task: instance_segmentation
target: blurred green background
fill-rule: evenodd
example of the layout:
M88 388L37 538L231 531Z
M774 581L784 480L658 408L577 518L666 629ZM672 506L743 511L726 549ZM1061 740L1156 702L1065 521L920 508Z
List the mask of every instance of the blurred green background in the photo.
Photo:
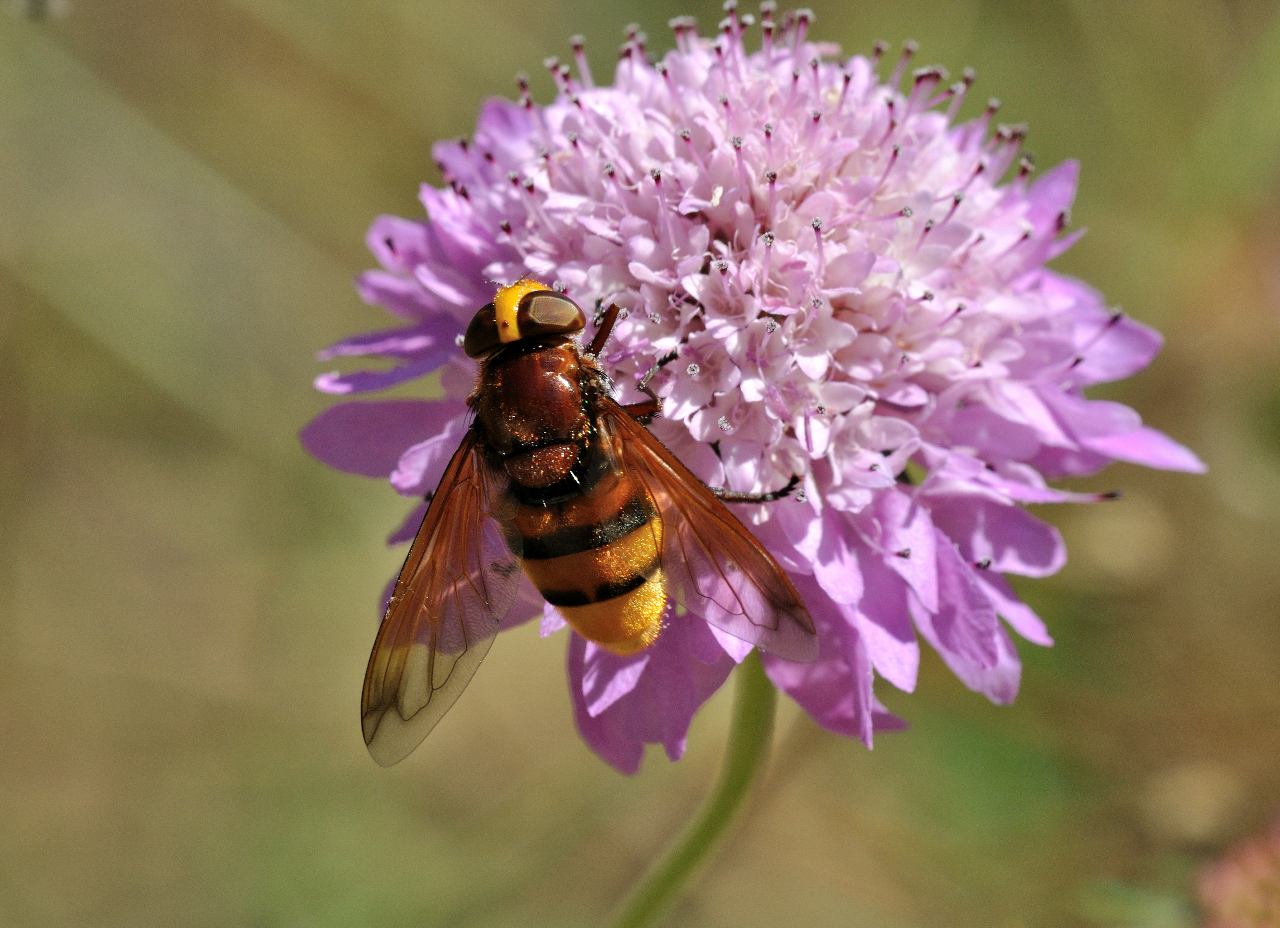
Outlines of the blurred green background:
M0 924L8 926L595 925L698 802L717 769L729 703L724 692L697 717L683 763L652 755L638 778L618 777L575 737L565 690L562 641L540 642L529 627L505 639L429 747L388 772L370 761L358 734L356 701L383 585L403 556L381 542L406 509L385 484L331 472L302 455L295 432L328 401L309 391L318 347L386 321L355 298L351 278L370 264L362 235L376 213L418 216L417 184L438 179L429 144L468 133L483 98L513 93L513 72L529 70L540 101L551 94L541 62L583 32L597 76L608 73L625 23L639 21L658 51L670 46L667 18L687 11L712 27L719 4L658 2L345 3L296 0L9 0L0 11L0 679ZM1061 1L909 0L875 5L814 1L817 36L863 51L877 38L920 40L919 62L978 68L977 98L1002 97L1004 119L1031 123L1030 147L1042 168L1075 157L1085 164L1073 221L1090 232L1059 264L1168 336L1168 347L1148 372L1099 394L1124 399L1210 463L1204 479L1117 465L1090 486L1125 490L1120 504L1042 513L1064 528L1073 559L1058 578L1021 587L1058 636L1055 649L1022 648L1027 670L1017 705L1003 710L966 691L930 656L916 695L879 692L914 728L865 748L827 735L785 705L774 764L748 820L672 919L680 925L935 926L1193 926L1196 868L1280 810L1280 7L1264 0Z

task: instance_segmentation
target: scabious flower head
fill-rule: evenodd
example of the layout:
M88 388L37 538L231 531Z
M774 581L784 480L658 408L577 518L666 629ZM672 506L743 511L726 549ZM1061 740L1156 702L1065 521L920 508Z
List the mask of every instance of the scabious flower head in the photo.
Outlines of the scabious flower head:
M1205 914L1204 928L1272 928L1280 924L1280 822L1276 822L1265 832L1241 843L1201 873L1198 887L1200 900Z
M871 742L873 730L898 725L871 693L876 674L905 691L914 688L921 638L972 688L1003 704L1015 696L1021 667L1008 629L1038 645L1051 643L1041 619L1015 597L1004 575L1045 576L1061 568L1065 555L1058 532L1025 511L1024 504L1098 499L1048 487L1046 478L1093 473L1114 459L1195 472L1201 462L1117 403L1085 399L1084 388L1143 369L1160 347L1157 332L1112 310L1087 285L1045 269L1077 236L1067 231L1078 166L1065 163L1033 181L1020 127L995 126L996 101L962 122L973 74L950 84L940 67L911 69L914 44L887 61L883 49L847 58L810 38L807 10L776 17L766 4L758 26L731 8L713 35L699 35L692 20L674 20L675 49L651 62L644 35L630 29L610 86L596 85L575 39L576 68L548 60L558 91L553 103L537 105L521 80L519 100L486 103L471 138L435 146L445 187L423 186L426 221L381 217L367 239L382 268L360 278L360 294L402 319L402 327L341 342L321 355L389 358L389 369L322 375L317 387L334 395L378 390L440 370L445 399L347 403L330 408L304 431L304 443L320 459L354 472L387 477L409 497L430 491L462 433L474 368L455 346L464 326L499 284L527 276L553 281L586 309L618 304L625 312L600 360L623 396L659 360L653 383L665 406L653 430L706 482L746 491L774 490L799 475L801 491L778 503L736 509L790 573L817 622L822 654L812 665L765 658L771 679L826 728ZM640 656L621 659L569 633L569 677L579 729L600 755L622 770L635 771L647 741L680 756L690 718L748 648L700 622L678 619ZM410 537L420 509L392 539ZM544 634L561 625L548 611Z

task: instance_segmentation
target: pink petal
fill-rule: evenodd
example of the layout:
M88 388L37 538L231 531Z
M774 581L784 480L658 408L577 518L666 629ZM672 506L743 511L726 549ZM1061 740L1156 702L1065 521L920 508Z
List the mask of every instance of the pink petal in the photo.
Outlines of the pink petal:
M937 611L940 594L937 567L935 561L936 533L925 505L896 490L883 492L874 510L874 519L879 522L880 540L888 566L902 577L916 594L925 610L932 612Z
M542 608L539 633L542 638L549 637L568 626L558 609L544 602Z
M320 392L335 395L380 391L433 372L441 366L443 358L436 355L430 355L425 358L395 365L384 371L361 371L346 373L332 372L320 375L314 380L314 387Z
M674 619L644 656L620 658L591 646L577 634L571 636L568 654L568 672L575 717L580 733L597 754L621 772L631 774L639 769L646 743L661 743L672 761L682 756L689 724L696 710L720 687L736 664L721 648L704 622L685 616ZM625 693L609 692L606 700L601 684L612 679L625 666L643 662L643 668ZM594 716L590 709L608 703ZM625 681L616 684L616 689L625 688ZM613 671L595 669L597 664Z
M403 452L426 435L439 431L447 425L439 403L417 400L394 400L377 402L349 402L335 405L317 415L299 434L305 449L316 458L336 469L367 476L387 476L395 469Z
M863 594L863 585L854 548L856 540L849 516L834 509L826 509L821 517L820 524L821 539L812 555L813 565L813 575L825 593L836 603L849 604L858 602Z
M428 507L426 502L420 502L412 508L405 518L391 533L386 540L387 546L393 546L411 541L416 535L423 521Z
M1065 547L1058 531L1015 506L1001 504L975 495L930 496L930 507L934 523L956 544L970 563L988 562L988 567L998 572L1037 577L1048 576L1060 570L1066 559Z
M318 352L317 357L324 361L339 357L380 355L398 357L411 357L420 356L438 349L447 342L449 354L456 350L451 337L445 340L441 333L420 327L413 327L367 333L340 341Z
M1000 628L994 609L974 577L972 570L946 536L938 532L937 559L940 599L937 613L931 614L918 607L912 609L916 624L922 634L963 682L994 699L996 694L984 688L993 681L987 672L997 667L1001 659L999 639Z
M428 250L428 227L426 223L389 215L379 215L371 224L366 237L366 244L382 266L392 271L405 273L427 258Z
M376 270L361 274L356 281L357 292L366 304L381 306L397 316L408 320L419 321L432 328L440 326L448 339L462 332L463 322L458 314L457 308L424 289L416 280Z
M1079 162L1070 159L1054 167L1040 175L1029 187L1026 194L1030 207L1026 218L1038 229L1046 229L1056 225L1058 216L1068 211L1075 197L1079 175Z
M443 423L442 427L429 438L405 450L399 459L390 479L392 486L403 495L420 496L435 490L448 462L460 444L467 427L467 412L465 404L454 401L438 401L437 409L433 411L437 421Z
M589 641L585 645L585 652L583 657L582 694L587 713L593 718L598 716L635 689L649 660L649 653L645 652L631 657L619 657Z
M909 692L915 689L920 657L919 645L910 618L907 587L902 578L885 563L881 555L864 548L858 552L866 593L856 607L856 621L866 643L871 662L876 671L898 689Z
M1009 585L1002 577L990 571L976 573L976 579L1001 617L1023 638L1033 643L1047 647L1053 645L1053 640L1044 623L1032 609L1018 599Z
M764 655L764 667L771 681L800 705L819 725L837 734L858 738L870 747L874 728L871 717L871 667L865 648L856 630L844 623L837 622L820 629L820 639L823 643L819 657L812 662L795 663Z
M1060 394L1051 398L1050 402L1056 414L1086 450L1113 458L1165 469L1199 473L1206 467L1194 453L1155 430L1143 426L1136 412L1120 404L1107 401L1093 401L1067 394Z

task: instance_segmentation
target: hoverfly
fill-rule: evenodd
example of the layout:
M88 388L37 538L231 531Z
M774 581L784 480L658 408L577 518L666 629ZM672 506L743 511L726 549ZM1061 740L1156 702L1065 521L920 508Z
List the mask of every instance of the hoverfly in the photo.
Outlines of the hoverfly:
M595 361L619 313L616 306L605 312L590 345L582 352L573 338L586 327L585 314L571 299L535 280L522 280L503 288L470 321L461 346L480 365L477 385L467 402L475 417L441 478L394 587L371 654L362 694L362 732L373 758L385 766L401 760L421 742L460 695L481 662L515 598L521 570L579 634L620 655L637 653L652 645L661 632L669 603L679 602L725 632L784 657L805 661L817 655L812 618L782 568L717 497L756 502L779 498L792 488L753 496L710 490L642 425L660 411L660 401L643 380L639 386L649 399L624 407L610 397L608 380Z

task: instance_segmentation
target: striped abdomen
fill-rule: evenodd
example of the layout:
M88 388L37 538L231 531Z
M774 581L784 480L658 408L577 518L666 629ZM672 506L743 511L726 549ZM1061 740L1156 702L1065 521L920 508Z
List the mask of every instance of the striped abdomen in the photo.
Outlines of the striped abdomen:
M582 455L570 481L540 491L514 483L508 529L525 571L547 601L556 607L577 632L617 654L631 654L647 648L658 637L666 604L666 582L661 568L662 524L653 503L643 486L621 471L593 444Z

